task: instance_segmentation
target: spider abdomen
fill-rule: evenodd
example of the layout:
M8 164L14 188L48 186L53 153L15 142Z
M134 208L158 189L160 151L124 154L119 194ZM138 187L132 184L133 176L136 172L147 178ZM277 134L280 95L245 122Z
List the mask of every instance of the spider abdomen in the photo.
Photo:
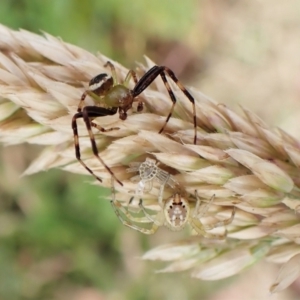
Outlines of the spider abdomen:
M184 228L189 219L190 210L189 205L185 199L181 197L180 196L179 194L175 194L175 195L168 199L165 204L164 209L165 218L167 227L174 231L178 231Z
M123 85L118 84L118 85L113 86L106 95L104 99L105 103L107 106L116 107L122 107L123 111L127 111L127 109L131 108L133 102L132 95L131 91L126 87Z
M113 84L113 78L108 76L109 75L102 73L104 74L100 74L90 80L89 85L89 90L91 91L98 96L103 96L108 93L108 91L112 88Z

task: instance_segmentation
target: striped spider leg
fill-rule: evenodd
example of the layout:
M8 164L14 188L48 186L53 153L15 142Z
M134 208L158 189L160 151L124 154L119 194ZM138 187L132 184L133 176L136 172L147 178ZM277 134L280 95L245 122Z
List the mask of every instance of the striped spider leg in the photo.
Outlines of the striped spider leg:
M143 111L143 103L138 97L156 78L160 76L168 92L170 98L172 102L172 106L164 124L158 133L163 132L173 112L177 101L168 81L166 75L171 78L191 103L193 108L194 136L194 144L196 144L197 138L197 126L195 102L193 97L179 81L172 70L164 66L154 66L149 70L138 80L135 71L130 70L122 83L118 81L117 74L114 66L111 62L107 62L106 66L110 67L111 71L111 77L104 73L99 74L90 80L88 89L82 95L78 107L77 112L72 119L72 126L74 138L75 150L75 154L77 159L83 167L99 181L103 182L85 163L81 158L77 121L80 117L84 120L92 146L93 154L119 184L123 185L121 181L117 179L115 175L102 159L99 155L92 129L92 126L102 132L119 129L115 128L106 129L92 121L99 117L113 115L118 112L120 120L126 120L127 116L127 111L132 108L133 103L138 102L137 111ZM85 105L85 100L88 94L94 101L94 105ZM132 90L129 87L130 79L133 78L135 85Z
M223 234L213 234L206 231L222 226L226 226L232 222L235 214L235 209L234 207L230 218L207 225L202 224L200 219L204 217L214 199L214 194L206 206L200 207L201 200L195 190L196 205L192 208L188 200L179 193L175 193L168 199L159 202L161 209L156 215L150 214L144 206L141 198L139 203L140 211L143 211L145 217L138 218L133 215L119 203L115 210L119 218L124 225L141 232L145 234L154 234L160 226L165 226L174 231L180 231L188 224L195 230L197 234L212 239L222 239L226 238L227 231ZM151 228L146 228L137 224L138 223L152 223ZM120 211L127 217L127 221L122 217Z

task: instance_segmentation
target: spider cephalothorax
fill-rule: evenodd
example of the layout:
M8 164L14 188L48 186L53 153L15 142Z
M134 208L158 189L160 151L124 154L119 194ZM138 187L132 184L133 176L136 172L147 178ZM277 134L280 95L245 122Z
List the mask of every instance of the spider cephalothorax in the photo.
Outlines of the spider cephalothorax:
M105 132L118 129L119 128L112 128L106 129L92 121L98 117L113 115L119 112L119 118L124 121L127 117L127 112L132 106L134 102L138 102L137 109L140 112L143 108L143 103L138 97L156 78L160 76L167 90L172 102L172 106L164 124L158 133L162 133L166 126L173 112L177 100L167 80L166 75L171 78L192 104L193 108L194 138L194 144L196 144L197 136L196 110L194 100L192 96L179 81L172 70L164 66L154 66L149 70L138 80L135 72L130 70L122 83L118 82L116 71L112 63L108 62L106 65L110 67L112 75L111 77L103 73L96 76L90 80L89 87L82 95L77 112L72 119L72 125L74 136L75 150L76 158L97 180L102 181L81 159L77 123L77 119L83 118L87 128L91 142L93 152L95 156L117 182L122 185L122 183L100 157L96 144L93 132L91 127L97 128L100 132ZM85 106L85 99L88 94L94 99L94 105ZM135 85L133 89L128 88L131 78L133 78Z

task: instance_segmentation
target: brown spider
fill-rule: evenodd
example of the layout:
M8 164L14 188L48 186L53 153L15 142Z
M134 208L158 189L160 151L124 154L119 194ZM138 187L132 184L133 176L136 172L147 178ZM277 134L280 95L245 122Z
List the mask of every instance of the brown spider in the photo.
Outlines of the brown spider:
M214 199L214 194L206 205L200 208L201 201L196 191L195 190L196 203L194 207L191 207L190 202L179 193L175 193L169 199L158 201L161 209L156 216L149 214L143 204L142 200L140 200L139 205L140 210L144 213L145 217L136 217L131 214L128 209L123 207L119 202L114 199L113 198L112 205L117 216L124 225L141 232L145 234L154 234L160 226L165 226L174 231L178 231L183 229L188 223L196 233L207 238L216 239L225 239L227 232L223 234L213 234L206 231L222 226L226 226L232 222L235 214L235 206L233 209L230 218L218 221L215 223L206 225L202 224L201 219L206 213ZM152 223L152 228L146 228L133 223ZM122 214L127 217L128 221L123 218ZM133 198L133 196L129 202L129 205Z
M95 123L93 119L104 116L113 115L119 111L119 116L121 120L127 119L127 112L132 106L134 102L138 102L137 111L142 111L143 107L143 102L137 98L159 75L161 77L172 101L172 106L164 124L158 133L162 133L166 126L173 112L177 100L167 80L166 75L170 77L182 91L187 98L189 99L193 106L194 138L194 144L196 144L197 136L196 110L194 100L192 96L179 81L172 70L164 66L154 66L149 70L138 80L135 72L130 70L122 83L118 82L116 71L113 64L109 62L105 65L111 67L111 77L106 74L100 74L91 79L89 83L89 87L82 95L77 112L72 119L72 127L74 136L75 152L76 158L87 171L93 175L97 180L102 181L81 159L79 140L77 125L77 119L83 118L90 138L93 154L120 185L123 185L121 181L117 179L113 172L105 163L99 155L92 128L93 127L97 128L99 131L104 132L115 130L119 128L112 128L106 129ZM89 106L85 106L85 99L88 94L94 99L95 105ZM133 78L135 85L132 91L129 87L130 78ZM102 105L106 107L98 106Z

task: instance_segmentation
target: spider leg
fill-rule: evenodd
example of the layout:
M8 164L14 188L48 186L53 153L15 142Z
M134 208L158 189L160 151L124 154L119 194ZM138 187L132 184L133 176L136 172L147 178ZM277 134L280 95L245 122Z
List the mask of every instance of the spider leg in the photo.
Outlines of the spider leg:
M133 78L135 85L139 82L138 81L136 73L134 70L129 70L124 80L124 83L123 84L127 87L128 87L130 79Z
M125 208L120 202L115 199L115 192L113 192L112 194L113 196L113 200L112 198L111 204L114 208L114 210L119 219L121 218L122 219L123 218L120 212L124 215L131 221L139 223L148 223L152 222L152 221L145 217L137 217L131 214L129 208L129 206L132 202L134 198L132 196ZM138 210L133 214L138 214L142 211L141 210L139 207ZM115 211L116 209L117 211L117 212Z
M130 79L133 78L133 79L136 85L138 82L138 81L136 73L134 70L129 70L124 80L123 84L127 87L128 87ZM107 61L107 63L103 66L105 67L109 66L111 70L112 75L114 82L115 85L118 84L116 70L113 64L109 61Z
M152 190L153 186L153 180L142 180L144 188L143 191L144 192L148 193Z
M181 83L175 75L173 71L167 67L163 66L153 66L149 71L145 73L135 86L133 90L133 97L137 96L141 93L160 75L168 92L172 102L172 106L170 111L166 119L165 123L159 132L162 133L166 126L173 112L175 105L177 101L175 95L172 90L166 78L165 73L169 76L189 100L192 104L193 108L193 112L194 134L194 145L197 141L197 126L196 111L195 102L193 97Z
M175 182L171 174L159 168L158 169L158 170L156 178L159 182L160 183L160 187L158 199L159 204L162 205L163 201L163 195L165 186L168 185L173 188L175 187Z
M142 180L140 180L137 185L137 187L135 191L135 195L136 196L132 197L131 202L135 197L143 195L145 190L147 191L145 192L147 192L151 191L153 182L152 180L148 181Z
M129 213L125 215L131 220L135 222L142 223L149 223L154 221L148 217L144 212L143 208L141 208L140 202L141 204L142 200L141 198L139 201L139 206L136 212L134 212L138 214L142 211L145 215L144 217L136 217L132 216L129 212L129 207L128 205L126 211ZM131 197L131 198L128 204L129 205L133 202L134 198L135 197Z
M233 207L233 209L231 215L228 219L222 220L219 221L213 224L209 224L205 225L205 229L209 230L219 227L229 225L233 220L235 215L236 209L236 207Z
M213 195L208 203L199 211L201 201L199 196L197 190L195 190L195 196L197 200L196 205L194 212L193 218L198 216L198 218L205 216L205 215L213 201L215 197L215 195Z
M180 89L190 101L192 104L193 110L193 114L194 132L194 144L196 144L197 140L197 124L196 111L195 102L193 97L188 91L181 83L175 75L173 71L167 67L164 67L164 70L174 82ZM170 95L170 91L173 95L172 89L168 90L168 91ZM171 98L171 95L170 96ZM175 96L174 97L175 99Z
M153 223L153 226L150 228L146 228L136 225L138 224L133 224L133 223L129 221L131 220L134 222L138 222L142 220L143 220L143 223L145 223L145 219L142 219L136 218L130 215L130 214L119 202L115 200L111 200L111 204L115 213L123 225L138 231L145 234L153 234L157 231L158 227L157 225ZM128 219L129 220L124 219L121 214L120 212L122 212Z
M107 61L107 62L104 66L104 67L108 67L106 66L110 67L113 80L114 85L118 84L118 82L116 70L113 64L109 61Z
M197 190L195 190L195 196L197 200L196 206L194 211L193 218L195 218L199 219L205 215L213 201L215 197L215 195L212 196L209 202L199 211L199 208L201 200L197 192ZM230 217L227 219L219 221L213 224L208 224L203 226L206 230L210 230L216 228L216 227L225 226L229 224L233 221L235 215L236 209L234 206Z
M115 130L119 130L121 128L117 127L114 127L106 129L101 126L100 125L95 123L92 121L90 121L91 126L97 129L102 132L107 132Z
M163 225L164 221L163 214L163 210L159 211L155 217L154 219L146 210L145 206L143 205L143 201L144 200L140 199L139 204L140 209L142 210L146 217L146 218L152 222L153 222L153 226L156 225L158 227Z
M211 230L218 227L225 226L229 224L233 221L236 209L234 206L231 216L230 217L230 218L211 224L205 224L205 225L201 223L200 218L204 216L208 210L215 197L215 195L212 196L210 200L202 209L203 210L199 210L200 204L201 201L199 196L198 195L197 190L195 190L195 196L197 200L197 201L191 222L193 227L198 233L203 235L205 237L209 238L222 239L226 238L227 233L227 229L225 227L225 232L222 234L215 234L209 233L205 230Z
M160 186L158 198L158 203L161 205L163 202L163 196L165 184L163 184Z
M78 114L79 113L81 112L83 107L84 107L85 99L88 94L88 90L85 90L81 97L77 110Z
M221 240L226 238L227 234L227 230L225 228L225 232L221 234L216 234L207 232L206 229L206 225L203 225L200 220L196 219L192 219L191 222L192 227L196 232L197 234L201 235L206 238L211 239L216 239Z
M129 70L124 80L123 84L127 87L129 86L130 79L133 78L135 85L138 83L138 79L135 71L133 70ZM140 99L135 99L132 101L137 102L138 102L137 107L137 111L140 112L143 110L144 104L142 100Z
M87 89L88 90L85 90L81 97L77 110L77 112L82 112L83 109L85 105L84 106L85 102L85 99L88 95L98 102L100 102L100 97L91 90Z
M161 71L160 75L168 92L170 97L172 101L172 106L170 111L167 117L163 126L160 130L159 133L162 133L166 126L169 120L173 113L175 105L176 105L176 101L177 101L175 96L168 82L164 73L162 72Z
M90 119L91 118L99 117L108 115L112 115L116 113L117 109L111 110L113 109L107 109L99 107L87 106L83 108L82 112L77 113L73 116L72 121L72 126L74 138L75 150L75 154L77 159L81 164L91 174L99 181L102 182L102 181L81 159L78 130L77 125L77 118L83 118L89 135L92 147L93 152L96 157L111 175L119 184L123 186L122 181L118 180L112 171L105 163L99 155L99 154L92 129L92 125Z

